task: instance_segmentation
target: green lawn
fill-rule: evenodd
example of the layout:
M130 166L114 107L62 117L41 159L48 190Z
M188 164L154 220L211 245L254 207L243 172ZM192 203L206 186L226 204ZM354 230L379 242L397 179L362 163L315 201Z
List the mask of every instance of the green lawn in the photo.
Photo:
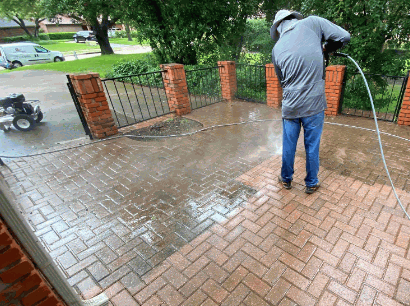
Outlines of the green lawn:
M65 53L71 53L75 51L77 53L83 53L93 51L99 51L100 49L99 45L93 46L88 45L85 43L74 43L73 40L43 40L44 41L35 42L51 51L59 51ZM114 44L133 45L141 45L137 40L133 39L130 43L127 38L110 38L110 43ZM142 45L147 45L146 43Z
M42 46L51 51L59 51L64 53L71 52L83 53L89 51L93 50L94 51L99 51L100 49L101 48L97 45L95 46L91 46L84 43L73 43L69 41L58 41L58 43L54 43L54 41L50 41L53 43L49 44L43 42L39 43Z
M14 71L29 70L38 70L59 71L69 73L80 73L95 72L99 73L103 79L112 68L113 64L117 63L118 61L125 60L142 59L149 53L141 53L139 54L133 54L121 55L117 54L100 56L77 60L64 62L51 63L26 66L19 68L11 70L4 70L0 71L0 73L9 73Z
M141 43L134 38L133 37L133 41L128 41L128 39L126 38L111 38L109 39L110 43L120 44L129 45L140 45L147 46L149 45L148 41L144 41Z
M390 101L389 105L379 109L378 112L382 112L383 113L385 112L390 113L394 113L395 109L396 109L398 97L400 93L401 89L401 83L400 85L396 84L393 89L393 91L392 92L392 87L389 87L389 89L384 96L382 95L375 95L377 96L373 98L375 99L379 99L383 97L385 98L387 97L391 97L391 101Z

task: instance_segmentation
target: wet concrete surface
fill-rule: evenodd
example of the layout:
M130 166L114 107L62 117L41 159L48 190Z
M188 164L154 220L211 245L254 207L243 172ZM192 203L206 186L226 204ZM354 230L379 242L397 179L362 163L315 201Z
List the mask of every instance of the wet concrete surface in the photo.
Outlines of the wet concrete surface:
M238 176L270 156L280 152L281 126L277 121L274 125L259 123L215 129L207 133L199 133L190 137L170 138L146 142L123 138L65 152L46 155L26 161L6 161L14 174L6 180L12 183L14 175L24 178L25 183L12 186L13 192L17 195L21 208L32 223L35 233L40 237L54 258L68 252L77 257L76 264L92 255L102 260L110 273L114 273L121 265L123 270L133 271L140 277L157 265L183 245L197 236L214 223L225 220L233 209L239 206L255 191L235 181ZM239 105L219 103L196 111L191 117L207 126L222 122L226 123L263 118L278 118L279 114L266 107L245 103ZM110 285L114 278L108 277L100 281L102 288ZM60 225L56 233L47 220L57 221ZM79 271L64 270L66 276L70 278ZM56 241L45 237L58 235L63 239ZM108 241L116 241L112 249Z
M185 117L201 122L205 127L263 119L272 120L224 127L219 127L187 137L182 137L143 141L120 138L69 151L22 160L5 160L8 165L0 170L16 197L20 208L35 232L70 282L86 299L121 282L133 296L146 283L146 276L166 259L216 224L223 224L232 219L248 200L259 193L258 178L248 185L235 179L252 169L267 171L263 179L273 186L269 195L273 203L285 196L275 184L280 163L276 160L272 169L258 166L263 162L281 154L281 129L280 112L265 105L243 102L223 102L196 110ZM384 185L386 180L379 154L375 135L370 132L334 125L326 124L321 145L322 178L328 178L333 172L376 187ZM410 162L408 142L387 136L383 136L387 161L398 188L408 190ZM301 200L306 198L302 191L303 165L303 141L302 136L298 148L298 165L296 169L298 188L294 192ZM373 128L373 121L366 119L349 117L325 118L330 122ZM392 123L380 122L380 129L410 139L409 127L400 127ZM326 202L329 183L321 196ZM389 203L394 199L388 198Z
M85 133L66 84L67 80L66 73L46 71L16 71L9 73L0 75L0 96L6 96L12 93L21 93L25 95L26 100L40 100L39 104L44 114L44 118L42 122L36 126L33 130L26 132L19 131L13 127L9 132L0 131L0 155L14 156L28 154L53 147L57 143L85 137Z

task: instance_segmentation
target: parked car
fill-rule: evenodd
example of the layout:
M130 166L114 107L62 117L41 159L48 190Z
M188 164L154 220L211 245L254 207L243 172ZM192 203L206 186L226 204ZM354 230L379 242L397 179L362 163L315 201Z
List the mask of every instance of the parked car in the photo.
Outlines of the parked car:
M0 44L0 66L9 69L20 67L26 65L31 65L40 63L57 62L64 61L65 59L62 53L58 51L50 51L39 45L35 43L27 42L29 43L22 43Z
M111 38L116 37L117 33L118 32L122 30L118 28L111 28L109 29L108 30L108 37Z
M92 31L80 31L73 35L73 37L75 42L77 43L81 41L96 41L96 37L94 32Z

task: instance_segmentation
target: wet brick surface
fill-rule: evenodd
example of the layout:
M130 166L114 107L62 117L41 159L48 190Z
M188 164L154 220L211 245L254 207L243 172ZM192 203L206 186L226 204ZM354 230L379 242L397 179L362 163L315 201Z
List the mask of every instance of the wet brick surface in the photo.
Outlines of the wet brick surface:
M409 245L410 223L399 209L384 175L375 135L367 131L332 125L325 125L321 153L321 190L310 197L303 193L304 164L302 138L299 146L293 190L282 190L276 182L280 167L281 141L281 121L271 121L217 128L185 138L174 138L152 141L136 141L123 138L51 155L6 161L8 167L0 170L16 197L20 208L35 232L74 288L86 299L105 291L113 305L209 305L321 305L325 302L332 305L405 305L410 278L410 262ZM280 112L259 104L236 102L218 104L197 110L187 117L202 122L204 126L258 119L280 119ZM409 205L409 142L383 135L387 160L405 207ZM342 117L326 121L373 128L370 119ZM379 125L385 131L410 139L410 129L383 122Z

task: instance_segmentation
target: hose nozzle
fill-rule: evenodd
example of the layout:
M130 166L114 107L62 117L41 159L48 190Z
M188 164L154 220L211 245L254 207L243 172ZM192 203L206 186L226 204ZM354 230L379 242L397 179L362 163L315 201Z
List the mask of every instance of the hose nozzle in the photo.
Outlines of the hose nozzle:
M344 57L346 58L349 56L347 54L336 52L334 52L333 55L334 56Z

